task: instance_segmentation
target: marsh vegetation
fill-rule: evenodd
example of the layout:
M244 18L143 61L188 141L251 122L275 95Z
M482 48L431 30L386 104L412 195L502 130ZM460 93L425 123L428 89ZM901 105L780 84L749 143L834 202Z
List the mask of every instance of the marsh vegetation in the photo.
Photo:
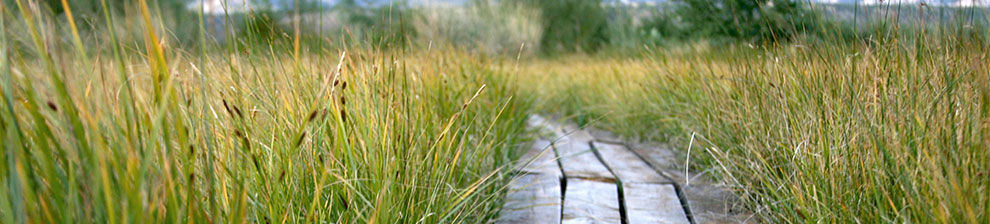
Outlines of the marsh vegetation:
M990 152L990 72L986 8L886 3L872 6L839 6L780 0L683 0L645 5L613 4L594 0L554 1L469 1L459 4L365 4L346 0L334 5L299 0L285 6L208 12L206 5L170 0L119 1L3 0L0 16L0 108L0 178L0 219L4 223L47 223L80 221L106 223L483 223L495 217L521 143L530 140L524 122L533 113L550 114L640 140L662 142L691 156L690 168L712 174L731 187L763 221L772 223L829 222L990 223Z

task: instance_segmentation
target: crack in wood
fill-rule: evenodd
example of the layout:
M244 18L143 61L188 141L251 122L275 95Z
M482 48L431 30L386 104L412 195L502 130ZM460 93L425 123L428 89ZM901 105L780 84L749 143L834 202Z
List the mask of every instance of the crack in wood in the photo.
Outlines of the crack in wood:
M620 179L616 178L613 181L616 183L618 195L619 203L619 210L622 224L629 224L629 220L625 196L623 189L623 184ZM606 167L613 176L618 177L620 176L604 161L604 159L601 154L596 148L593 143L593 141L589 141L588 144L592 151L595 155L598 160Z
M521 192L510 193L497 223L619 223L626 224L649 223L695 223L687 198L679 185L668 175L624 142L598 140L583 129L574 129L537 117L530 124L555 134L537 139L524 157L532 160L510 171L513 176L521 177L522 181L531 181L532 187L520 182L510 183L510 188ZM611 144L604 149L599 149L597 144Z
M671 181L671 184L674 188L676 194L682 206L682 208L688 220L692 224L696 224L696 220L694 218L690 207L689 202L681 186L675 181ZM623 142L616 145L622 145L624 149L628 150L628 151L637 156L638 159L642 161L659 175L663 176L668 179L673 180L670 176L664 173L660 168L656 167L653 163L648 160L642 155L634 150L626 143Z

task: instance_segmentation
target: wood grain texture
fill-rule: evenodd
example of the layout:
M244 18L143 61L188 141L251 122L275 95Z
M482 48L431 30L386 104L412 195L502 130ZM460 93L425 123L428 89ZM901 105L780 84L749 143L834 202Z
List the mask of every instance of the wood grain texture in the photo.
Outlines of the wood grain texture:
M578 178L568 178L565 194L562 218L562 223L568 224L589 223L621 223L621 217L619 209L618 189L614 183Z
M674 188L672 184L638 183L623 183L623 194L628 222L630 224L663 223L689 223L688 219L685 213Z
M517 170L524 173L536 173L550 175L557 177L562 177L561 170L556 160L556 156L549 140L541 139L536 139L532 144L528 151L519 159L516 169Z
M594 154L589 144L592 139L590 135L585 131L581 130L567 132L567 135L560 138L554 145L560 160L561 166L565 176L569 178L574 177L587 178L615 179L614 175L602 164Z
M625 148L625 146L598 142L594 142L593 145L598 152L604 162L615 174L620 181L624 183L673 183L670 179L661 175L633 152Z
M563 136L563 130L560 124L538 115L532 115L528 118L527 123L529 128L537 132L537 134L546 135L552 136L554 140L556 137Z
M689 174L691 179L689 184L683 172L684 154L674 152L668 148L657 147L633 146L631 150L640 155L660 171L671 178L675 183L680 185L682 195L690 207L692 217L697 224L744 223L757 223L754 215L742 206L742 201L728 188L710 179L707 175ZM680 164L676 164L679 160Z
M556 176L541 174L524 174L509 182L509 187L502 209L499 214L499 218L495 223L560 223L561 219L562 199L560 178Z

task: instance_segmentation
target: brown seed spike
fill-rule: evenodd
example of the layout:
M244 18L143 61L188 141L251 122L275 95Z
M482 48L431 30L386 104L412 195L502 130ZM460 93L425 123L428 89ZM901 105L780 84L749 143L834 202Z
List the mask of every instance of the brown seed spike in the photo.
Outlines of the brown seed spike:
M307 134L306 132L303 132L300 136L296 141L294 145L294 147L298 147L300 146L302 142L305 138Z
M243 115L242 114L238 107L236 105L232 105L233 108L235 113L236 113L239 118L243 119Z
M234 116L225 99L222 100L223 106L224 106L227 113L232 117L234 117Z
M347 120L346 111L342 109L341 108L340 113L341 121L345 123L346 123Z
M341 95L340 100L341 105L346 105L346 100L344 96L342 96Z
M195 173L190 173L189 178L189 183L192 184L195 182Z
M312 111L309 115L307 119L307 122L311 122L312 121L316 118L318 111L319 110L316 110Z
M343 82L342 83L341 89L342 87L342 89L346 89L347 86L347 82L345 81Z
M47 105L52 111L58 111L58 108L57 107L53 102L49 101L48 100Z
M343 197L342 195L338 195L338 198L345 210L348 209L349 206L347 202Z
M334 80L333 86L337 86L339 84L339 80Z
M260 164L256 155L252 155L252 159L255 167L256 167L257 170L261 170L260 165Z
M283 171L285 170L281 171L281 173L279 177L279 182L283 181L285 176L285 171Z

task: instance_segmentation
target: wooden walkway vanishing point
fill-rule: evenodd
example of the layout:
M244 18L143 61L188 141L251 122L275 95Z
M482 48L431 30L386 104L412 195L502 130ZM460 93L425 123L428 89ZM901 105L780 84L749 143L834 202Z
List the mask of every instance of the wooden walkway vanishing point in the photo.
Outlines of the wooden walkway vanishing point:
M515 177L509 184L506 198L496 223L626 223L630 224L649 223L694 223L687 199L682 195L680 186L667 175L655 168L641 155L624 144L611 141L597 140L586 130L552 122L538 116L532 116L529 122L529 126L540 129L549 136L536 139L515 170Z

